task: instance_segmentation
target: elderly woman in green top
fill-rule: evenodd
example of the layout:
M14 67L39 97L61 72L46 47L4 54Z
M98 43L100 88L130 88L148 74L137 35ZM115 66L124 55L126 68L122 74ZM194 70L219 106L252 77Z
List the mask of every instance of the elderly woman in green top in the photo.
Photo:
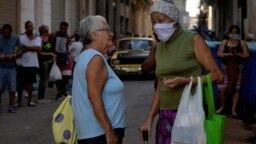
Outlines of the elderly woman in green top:
M183 30L178 22L179 16L179 11L172 2L165 0L157 0L151 8L151 20L154 32L160 41L156 49L155 57L156 59L156 74L158 78L158 86L152 102L151 108L145 121L139 128L140 131L147 130L150 137L153 120L159 111L159 121L156 133L157 133L157 138L156 143L165 144L170 144L171 140L171 131L176 115L177 110L184 86L190 82L190 77L193 76L193 84L196 85L197 81L196 77L201 76L203 83L207 82L202 74L203 68L207 70L211 76L213 82L220 83L223 79L221 72L212 56L211 52L204 40L199 34Z

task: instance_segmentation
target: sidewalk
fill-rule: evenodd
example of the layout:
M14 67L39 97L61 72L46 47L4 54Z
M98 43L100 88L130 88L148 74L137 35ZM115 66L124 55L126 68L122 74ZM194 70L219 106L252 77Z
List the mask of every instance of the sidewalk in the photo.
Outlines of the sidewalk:
M228 116L226 117L225 130L224 143L227 144L256 144L256 133L255 128L256 130L256 125L254 124L255 125L246 124L242 121L238 119L234 118L230 116Z
M54 98L56 93L54 88L48 88L46 97L52 100L52 102L47 104L37 104L36 108L31 108L24 105L24 107L17 109L17 114L10 114L6 112L8 105L8 96L6 92L2 97L3 107L4 110L3 113L0 113L0 127L1 131L0 136L1 141L0 143L11 144L15 141L21 141L20 144L31 144L52 143L53 139L51 127L51 119L53 113L59 105L61 101L55 101ZM225 129L224 144L256 144L256 124L252 125L246 124L242 121L236 118L230 116L226 116ZM137 128L138 128L137 124L142 122L138 118L134 119L134 113L127 110L127 113L133 113L131 117L133 120L132 124L128 125L131 130L137 132ZM130 139L134 138L130 136L134 135L129 133L127 129L126 139ZM38 95L35 92L33 99L36 100ZM128 143L124 141L124 144L137 144L138 142L133 143L129 142ZM25 104L26 100L27 99L23 99ZM153 142L151 140L151 144L155 144ZM135 110L134 109L129 110ZM137 133L136 136L137 139Z

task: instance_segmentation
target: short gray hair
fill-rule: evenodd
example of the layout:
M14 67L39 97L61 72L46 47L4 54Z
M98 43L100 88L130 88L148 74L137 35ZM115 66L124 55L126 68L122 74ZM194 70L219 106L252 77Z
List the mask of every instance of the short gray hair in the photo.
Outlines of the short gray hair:
M156 0L151 8L150 13L157 12L164 14L169 17L173 20L177 22L178 22L179 16L179 11L177 7L173 4L172 0L157 0L157 2Z
M79 26L79 30L80 36L83 42L86 44L90 43L92 39L91 34L92 32L96 32L97 30L102 28L104 23L106 23L107 25L107 23L106 19L102 16L98 15L94 16L88 16L82 20L80 21Z

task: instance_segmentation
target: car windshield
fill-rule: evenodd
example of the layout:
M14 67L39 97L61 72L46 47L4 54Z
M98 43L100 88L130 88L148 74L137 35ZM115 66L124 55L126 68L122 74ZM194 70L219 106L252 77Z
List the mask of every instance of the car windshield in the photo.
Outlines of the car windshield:
M152 48L153 42L150 40L145 40L139 39L141 40L123 40L119 41L119 45L117 49L117 50L121 51L122 50L150 50L151 46Z

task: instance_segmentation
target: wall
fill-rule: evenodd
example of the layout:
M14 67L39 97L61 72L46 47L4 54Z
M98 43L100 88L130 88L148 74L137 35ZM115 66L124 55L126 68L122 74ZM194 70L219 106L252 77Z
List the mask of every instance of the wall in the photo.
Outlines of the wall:
M34 24L35 29L37 32L38 27L43 24L45 24L49 26L50 29L51 27L51 0L21 0L20 7L21 7L20 10L20 29L22 34L25 30L24 26L25 22L29 20L33 22Z

